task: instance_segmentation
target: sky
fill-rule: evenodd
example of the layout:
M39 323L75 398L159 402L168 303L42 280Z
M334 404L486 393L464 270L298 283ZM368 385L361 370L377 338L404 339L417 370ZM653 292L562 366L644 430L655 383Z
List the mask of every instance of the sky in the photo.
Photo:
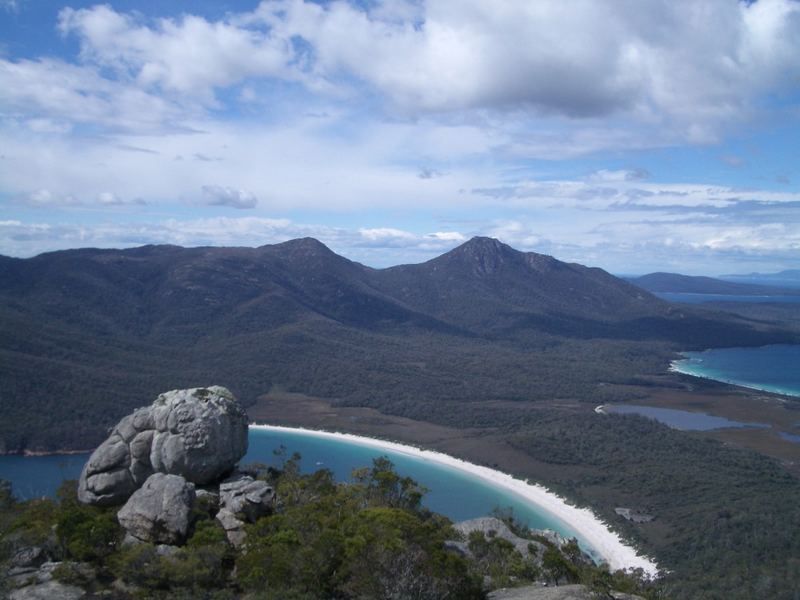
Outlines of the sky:
M494 236L514 247L625 274L667 271L705 275L776 271L800 266L800 0L667 0L375 0L316 2L309 0L197 0L92 2L39 0L0 0L0 254L19 257L76 247L128 247L150 244L259 246L311 235L346 257L376 267L429 260L476 235Z

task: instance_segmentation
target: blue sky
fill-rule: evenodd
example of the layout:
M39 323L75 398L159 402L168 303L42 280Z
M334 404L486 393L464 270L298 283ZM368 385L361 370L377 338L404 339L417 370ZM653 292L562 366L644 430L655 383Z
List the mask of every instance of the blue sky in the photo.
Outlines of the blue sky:
M374 266L423 261L477 235L495 236L513 246L626 274L663 270L695 274L774 271L800 265L800 4L797 0L647 0L574 0L469 0L314 2L308 0L125 2L108 3L0 0L0 254L25 257L52 250L87 246L126 247L150 243L253 246L313 235L344 256Z

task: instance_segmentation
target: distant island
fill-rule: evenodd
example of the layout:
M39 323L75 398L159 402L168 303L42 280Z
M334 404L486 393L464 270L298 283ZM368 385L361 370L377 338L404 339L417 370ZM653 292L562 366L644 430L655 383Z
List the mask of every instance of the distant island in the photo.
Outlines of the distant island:
M774 285L778 286L782 285L796 288L800 287L800 269L789 269L774 273L762 273L754 272L746 274L733 274L721 275L720 278L731 281L748 282L757 284Z
M644 276L625 278L632 283L651 292L673 292L707 294L754 296L763 295L767 296L798 295L800 291L790 288L753 283L741 283L703 276L690 276L673 273L651 273Z

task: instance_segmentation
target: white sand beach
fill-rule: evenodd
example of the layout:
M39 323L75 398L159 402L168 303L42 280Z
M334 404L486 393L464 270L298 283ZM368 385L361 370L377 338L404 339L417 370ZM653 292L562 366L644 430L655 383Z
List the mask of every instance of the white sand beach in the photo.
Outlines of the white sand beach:
M659 568L653 560L639 554L589 509L572 506L564 499L541 485L524 481L502 472L478 465L441 453L394 442L344 433L277 426L252 424L251 428L298 433L312 436L336 438L359 444L404 454L463 471L519 496L574 528L581 536L609 565L612 570L641 568L648 575L655 576Z

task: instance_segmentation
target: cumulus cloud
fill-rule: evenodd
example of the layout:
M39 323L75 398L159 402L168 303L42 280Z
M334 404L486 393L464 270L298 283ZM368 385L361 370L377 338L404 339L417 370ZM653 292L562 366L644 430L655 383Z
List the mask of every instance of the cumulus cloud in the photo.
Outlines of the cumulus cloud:
M800 4L793 0L761 0L757 2L660 0L643 5L633 0L605 3L588 0L566 3L559 0L485 2L481 0L430 0L420 3L378 3L365 7L341 1L320 4L306 0L264 0L253 13L233 14L215 22L195 15L149 20L102 5L87 9L63 9L58 19L61 32L79 39L83 60L115 71L121 77L147 91L158 90L212 106L216 102L215 91L258 78L300 82L314 93L348 92L355 81L380 92L395 108L416 114L470 110L527 111L541 115L561 115L574 119L625 115L641 122L675 128L685 138L704 143L716 138L719 129L754 111L762 94L778 94L795 89L800 69ZM254 88L245 86L240 97L253 101Z
M59 28L64 35L75 34L80 39L83 58L130 77L144 88L159 88L168 92L193 95L205 102L213 102L213 92L216 88L227 87L251 76L292 78L292 73L286 68L293 55L290 41L250 28L238 27L223 21L211 22L195 15L185 15L178 19L160 19L151 24L143 22L132 15L117 12L106 4L87 9L64 8L59 15Z
M202 190L203 202L208 205L225 206L240 209L250 209L255 207L258 203L257 197L250 191L228 187L215 185L203 185Z
M759 110L795 123L800 63L800 2L793 0L688 0L618 1L426 0L361 2L294 0L265 0L252 10L214 18L188 14L156 19L104 5L60 11L57 30L81 50L78 55L0 57L0 178L8 226L42 246L47 235L63 244L210 243L262 243L310 234L368 264L427 258L477 233L494 235L520 246L587 263L621 259L625 249L638 260L652 246L652 256L713 257L784 255L795 248L800 198L790 183L796 178L788 162L767 173L751 173L759 161L738 162L739 147L723 147L708 153L740 169L721 169L735 181L779 181L781 191L716 184L663 182L636 165L635 149L669 147L664 154L680 158L683 142L708 143L747 123L763 124ZM145 225L98 224L97 219L118 217L141 202L158 207L159 215L209 214L208 205L253 210L254 220L154 220ZM359 212L371 220L354 217L350 230L271 220L268 215L314 215L321 221ZM50 228L25 224L11 210L21 206L51 208ZM64 215L89 214L95 219L80 227L55 224ZM592 161L548 169L545 163L589 155ZM617 166L602 168L599 158L612 152ZM683 182L692 170L677 164ZM650 240L661 226L666 227L663 239ZM563 172L584 173L583 177L555 177ZM214 228L230 227L230 239ZM662 159L649 154L648 166Z
M715 125L748 112L759 93L793 89L800 69L800 5L792 0L763 0L747 3L728 0L634 2L597 3L589 0L567 3L555 0L486 3L480 0L431 0L422 4L414 20L391 20L342 1L323 5L298 0L263 2L254 15L280 36L300 35L314 50L308 70L319 77L332 79L338 74L354 75L383 92L397 105L409 111L448 111L464 109L525 109L577 118L630 114L644 120L660 119L681 125L684 135L698 141L713 139Z

